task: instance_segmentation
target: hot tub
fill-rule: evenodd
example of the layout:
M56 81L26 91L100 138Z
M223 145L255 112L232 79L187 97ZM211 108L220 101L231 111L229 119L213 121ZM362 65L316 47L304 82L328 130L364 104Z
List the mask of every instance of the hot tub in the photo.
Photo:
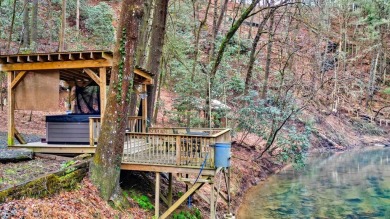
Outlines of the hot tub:
M101 115L91 114L70 114L66 115L58 115L46 116L46 140L48 144L89 144L89 117L98 117Z

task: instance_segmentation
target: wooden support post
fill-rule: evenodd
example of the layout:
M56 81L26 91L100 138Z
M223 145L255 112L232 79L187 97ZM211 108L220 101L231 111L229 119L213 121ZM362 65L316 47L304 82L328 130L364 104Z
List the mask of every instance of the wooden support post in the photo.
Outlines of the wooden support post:
M159 207L160 197L159 199L160 191L160 177L161 177L159 172L156 172L156 179L155 196L155 217L156 219L159 218Z
M70 84L69 84L68 101L67 100L68 104L67 110L73 111L72 110L72 87L74 87Z
M169 173L169 177L168 192L168 198L167 196L168 202L168 207L171 207L172 205L173 196L172 193L173 189L172 188L173 180L172 173Z
M13 74L12 72L8 72L7 75L8 89L7 93L8 97L7 96L8 102L8 140L7 142L9 147L14 145L14 132L15 128L14 119L14 111L15 103L14 96L14 92L12 88Z
M231 168L227 168L227 177L225 174L226 184L228 196L228 213L231 214L231 197L230 193L231 179Z
M89 118L89 140L91 148L93 145L94 147L94 120L93 118Z
M180 136L176 136L176 165L179 166L180 166L181 162L181 138Z
M151 188L154 189L155 189L156 185L154 182L149 180L149 178L147 178L147 176L142 172L140 172L141 176L146 180L144 181L148 181L151 185ZM164 197L164 195L160 190L160 194L159 195L161 200L169 207L168 200L168 199Z
M201 188L204 184L205 183L196 183L185 193L164 213L160 218L160 219L164 219L166 218L175 210L191 195L196 191Z
M103 118L105 110L106 104L106 100L107 86L107 81L106 76L107 78L107 72L105 67L103 68L99 68L100 84L100 99L101 119L101 123L103 122Z
M211 185L210 203L210 219L214 219L216 218L215 215L215 185L213 182Z
M147 98L149 97L146 97L142 99L142 122L143 120L142 125L143 123L142 128L142 132L145 133L146 133L147 119ZM147 86L146 84L142 84L142 93L145 94L147 93Z

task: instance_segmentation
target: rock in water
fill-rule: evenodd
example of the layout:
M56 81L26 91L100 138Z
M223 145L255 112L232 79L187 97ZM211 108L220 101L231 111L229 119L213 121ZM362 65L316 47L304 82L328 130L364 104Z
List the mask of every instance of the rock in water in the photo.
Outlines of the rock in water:
M13 162L18 161L29 160L33 159L33 151L32 151L28 149L0 149L0 162L4 163L5 162Z

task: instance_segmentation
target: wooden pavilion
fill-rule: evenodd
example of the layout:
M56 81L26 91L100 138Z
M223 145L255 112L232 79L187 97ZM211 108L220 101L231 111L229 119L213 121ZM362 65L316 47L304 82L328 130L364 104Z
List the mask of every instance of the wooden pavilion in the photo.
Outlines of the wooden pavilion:
M147 99L146 90L146 86L153 83L153 74L141 68L135 68L134 84L140 87L139 93L142 100L142 116L129 116L122 161L122 169L126 170L156 172L156 178L155 189L156 193L155 210L156 218L167 218L181 203L194 194L198 194L201 199L210 204L210 218L215 218L215 206L219 197L230 204L229 185L230 172L229 168L221 167L216 167L214 157L216 149L212 146L219 142L231 142L230 129L178 128L160 128L152 127L146 128ZM88 133L88 144L38 142L26 143L16 129L14 113L15 109L15 94L26 87L23 83L29 80L35 80L39 75L48 76L69 82L70 86L75 81L92 81L100 87L100 112L103 116L106 100L107 86L109 82L113 59L112 51L86 51L84 52L70 52L35 54L28 54L6 55L0 56L0 71L6 73L8 77L8 145L12 148L29 148L35 152L72 154L83 153L95 153L102 118L98 116L88 116L87 127L80 128L82 124L78 121L71 124L62 124L77 133ZM190 188L173 204L172 187L173 174L176 174L176 179L186 184ZM169 183L166 196L160 190L160 173L169 173ZM225 179L225 186L227 193L221 192L215 185L214 178L221 173ZM209 198L197 192L205 184L210 184L212 189ZM159 217L159 207L160 199L168 206L168 210ZM58 129L58 123L51 125L47 122L46 131ZM43 99L49 99L51 91L45 91ZM19 141L19 145L14 142L15 137ZM62 135L65 131L61 130L58 135ZM28 98L27 94L21 98Z

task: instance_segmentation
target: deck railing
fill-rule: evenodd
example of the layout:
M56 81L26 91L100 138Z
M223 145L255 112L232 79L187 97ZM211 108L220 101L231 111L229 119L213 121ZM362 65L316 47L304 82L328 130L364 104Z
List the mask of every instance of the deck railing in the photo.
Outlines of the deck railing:
M101 118L99 117L90 117L89 120L89 124L90 142L90 146L92 146L96 145L98 139L100 134L101 126ZM142 132L143 128L143 124L142 117L138 117L132 116L128 118L128 122L126 127L126 131L129 132L133 132L135 133Z
M230 129L214 129L162 128L149 128L149 133L139 133L127 132L125 141L123 158L122 162L129 163L144 164L169 165L195 167L200 167L204 163L204 168L214 168L214 147L216 142L231 142Z

